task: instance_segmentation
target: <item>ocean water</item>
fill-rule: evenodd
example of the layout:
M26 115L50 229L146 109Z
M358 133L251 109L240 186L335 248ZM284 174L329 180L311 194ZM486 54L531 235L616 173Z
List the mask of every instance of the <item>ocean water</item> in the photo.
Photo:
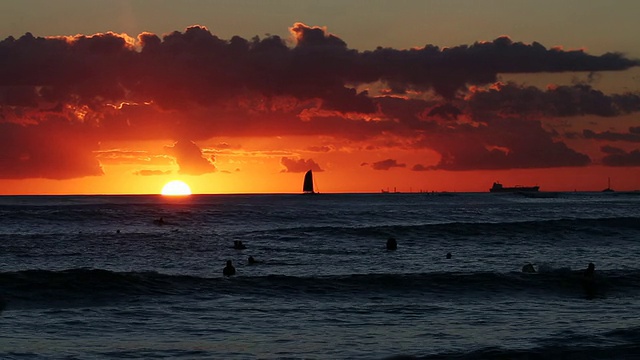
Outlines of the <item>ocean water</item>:
M528 198L519 194L426 193L422 194L202 195L179 198L152 196L2 196L0 204L0 359L585 359L640 359L640 197L635 193L562 193ZM596 265L595 282L585 283L582 272L591 261ZM221 275L226 260L234 263L238 274L229 278ZM389 237L397 238L398 250L387 251L384 244ZM523 273L522 266L532 263L537 273ZM246 244L245 250L233 249L234 240ZM253 256L259 263L249 266L247 256ZM153 223L162 216L165 225Z

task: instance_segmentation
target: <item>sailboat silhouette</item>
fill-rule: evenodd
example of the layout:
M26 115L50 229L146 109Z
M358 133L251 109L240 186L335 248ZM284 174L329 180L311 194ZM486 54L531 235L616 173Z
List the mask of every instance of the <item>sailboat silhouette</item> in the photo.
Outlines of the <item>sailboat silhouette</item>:
M313 194L318 193L314 190L314 186L313 175L312 170L308 170L305 174L304 178L303 187L303 193L308 194Z
M613 191L615 190L611 189L611 185L610 176L608 179L608 187L605 189L601 191L604 192L615 192Z

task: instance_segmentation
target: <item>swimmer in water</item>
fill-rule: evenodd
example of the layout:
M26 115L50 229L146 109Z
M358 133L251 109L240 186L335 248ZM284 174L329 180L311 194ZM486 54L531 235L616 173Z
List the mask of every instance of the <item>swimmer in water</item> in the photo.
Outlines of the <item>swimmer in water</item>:
M395 238L391 237L387 240L386 247L386 249L389 250L396 250L397 248L397 242Z
M223 270L223 275L226 276L231 276L236 274L236 270L234 266L233 267L232 262L231 260L227 260L225 268Z
M583 275L585 279L593 279L593 278L595 274L595 266L593 263L589 263L587 269L585 270Z

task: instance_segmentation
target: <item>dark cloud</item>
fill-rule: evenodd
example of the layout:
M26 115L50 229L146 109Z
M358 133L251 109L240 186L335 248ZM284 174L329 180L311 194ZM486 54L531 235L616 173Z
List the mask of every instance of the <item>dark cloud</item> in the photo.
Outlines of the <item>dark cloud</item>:
M608 145L606 145L601 147L601 151L607 154L614 155L622 155L626 153L624 150L619 148Z
M535 115L564 117L582 115L615 116L640 111L640 96L632 93L608 95L587 85L582 84L567 86L553 86L545 90L542 90L532 86L523 86L512 83L503 84L498 83L488 89L481 89L473 92L469 98L468 105L471 112L481 114L489 112L501 114L505 116L522 115Z
M380 48L372 52L363 53L366 64L376 64L375 69L380 69L381 78L392 84L397 88L424 89L432 89L447 98L453 98L457 92L469 84L488 84L496 81L498 73L528 73L551 72L620 70L639 65L638 61L628 59L620 54L608 53L601 56L590 55L580 50L564 51L557 48L547 49L539 43L527 44L513 41L507 37L500 37L491 42L479 42L472 44L440 49L438 46L428 45L421 49L399 50Z
M371 166L374 170L389 170L392 168L402 168L406 167L406 164L400 163L396 163L398 162L394 159L388 159L384 160L372 163Z
M213 157L210 159L203 158L201 149L192 141L178 141L172 146L165 146L165 151L170 155L176 158L176 161L179 166L179 174L196 175L200 175L208 173L212 173L216 171Z
M412 168L411 170L414 171L428 171L429 169L429 168L421 164L415 164Z
M580 166L587 166L590 162L590 158L569 148L564 143L553 140L553 136L542 128L541 123L537 121L520 121L516 119L505 119L497 118L485 125L473 126L464 124L454 128L449 128L440 133L421 140L416 146L421 146L433 148L440 153L441 158L438 164L429 168L433 169L459 171L466 170L491 170L521 168L542 168Z
M37 38L28 33L18 39L10 37L0 42L0 86L37 86L42 99L50 101L66 101L95 106L105 102L134 101L153 101L167 108L183 109L193 103L208 104L250 94L268 96L291 96L302 100L318 98L327 109L368 113L376 110L367 92L358 92L350 85L381 81L401 87L421 90L432 89L449 98L468 84L486 84L495 82L498 73L516 73L623 70L638 65L637 61L628 59L620 54L610 53L599 56L591 55L579 50L567 51L546 48L538 43L526 44L502 37L492 41L441 49L433 44L420 49L400 50L385 48L362 52L348 48L344 41L320 28L297 23L290 29L297 41L295 48L288 47L283 39L276 36L247 40L236 36L228 40L220 39L203 27L195 26L160 37L147 33L139 35L139 50L129 38L111 33L63 38ZM33 101L31 91L27 90L27 101Z
M282 157L281 164L287 168L281 172L301 173L310 170L314 171L319 172L325 171L312 159L294 159L286 157Z
M584 138L588 139L592 139L604 141L619 141L636 142L640 142L640 132L638 132L638 128L630 127L629 133L619 133L608 131L597 133L591 130L587 129L583 130L583 134Z
M67 37L35 37L31 34L0 40L0 176L6 178L44 177L57 179L102 175L100 162L139 161L143 159L99 152L98 144L113 141L161 140L178 142L167 148L180 166L180 173L197 175L216 171L212 158L206 159L194 142L225 136L324 136L372 143L371 148L429 148L441 153L442 161L432 168L461 170L466 169L523 168L586 165L589 158L552 139L555 135L543 131L538 121L502 122L495 119L534 116L568 116L588 114L611 116L640 111L640 98L634 94L607 95L584 83L543 90L503 83L490 89L468 92L469 85L491 85L500 73L520 73L625 70L639 63L615 52L594 56L579 50L548 49L538 43L526 44L502 37L495 40L447 48L428 45L418 49L401 50L382 47L368 52L350 49L345 41L323 28L296 23L290 29L296 41L292 46L278 36L221 39L200 25L161 36L145 32L136 39L113 33ZM287 159L289 172L298 160ZM478 124L468 127L463 123L470 119ZM639 134L637 126L627 136ZM396 93L404 96L376 96Z
M28 33L18 39L10 37L0 42L0 86L30 86L37 87L37 92L41 100L53 102L74 102L93 107L99 106L105 101L117 101L125 98L125 88L128 65L134 64L138 56L133 47L124 37L111 33L100 34L92 36L77 36L72 39L66 38L37 38Z
M633 166L635 167L640 166L640 150L636 149L629 152L624 151L624 150L608 146L606 146L601 149L603 152L609 154L602 158L602 162L605 166L618 167L626 167Z
M433 108L428 112L427 116L431 117L433 116L437 116L447 120L457 120L462 113L462 111L452 104L447 103L442 105L439 105Z

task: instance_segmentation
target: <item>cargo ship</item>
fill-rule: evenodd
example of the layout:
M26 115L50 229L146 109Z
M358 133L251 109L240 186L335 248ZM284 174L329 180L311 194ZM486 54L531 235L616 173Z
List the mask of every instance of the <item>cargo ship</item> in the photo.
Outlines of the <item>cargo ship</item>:
M498 182L494 182L492 187L489 192L538 192L539 190L539 186L525 186L517 185L513 187L505 187L501 184Z

